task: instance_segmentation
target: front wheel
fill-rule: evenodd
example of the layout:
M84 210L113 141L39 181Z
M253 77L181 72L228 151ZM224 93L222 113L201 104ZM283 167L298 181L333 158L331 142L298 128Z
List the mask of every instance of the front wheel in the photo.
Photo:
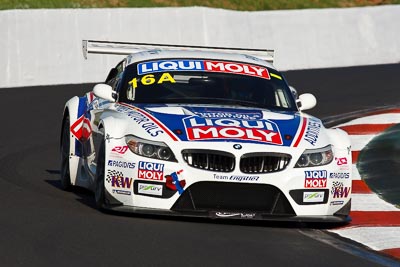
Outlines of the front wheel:
M60 146L61 160L60 177L60 181L61 187L63 190L70 191L72 187L71 183L70 172L70 166L69 162L70 152L70 120L68 115L66 115L63 123L61 135L61 142Z

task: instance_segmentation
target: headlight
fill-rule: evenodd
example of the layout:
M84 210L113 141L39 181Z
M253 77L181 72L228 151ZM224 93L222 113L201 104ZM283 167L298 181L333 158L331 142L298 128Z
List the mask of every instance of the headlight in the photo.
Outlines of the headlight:
M305 150L303 153L300 157L295 166L295 167L299 168L308 167L312 167L326 165L332 162L334 156L330 145L326 146L326 147L318 149Z
M136 137L137 136L129 135L124 138L130 150L134 153L141 156L162 160L177 162L173 153L169 147L165 143L152 141Z

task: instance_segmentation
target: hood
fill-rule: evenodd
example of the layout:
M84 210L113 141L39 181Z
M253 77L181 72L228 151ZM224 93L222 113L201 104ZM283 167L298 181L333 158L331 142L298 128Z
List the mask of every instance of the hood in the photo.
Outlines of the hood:
M322 126L321 120L308 116L303 116L298 112L274 112L267 110L255 108L235 107L220 107L213 105L183 105L137 104L134 108L142 111L151 120L156 124L175 141L230 142L234 142L257 143L280 146L297 146L303 139L309 143L314 145L318 138L319 131Z

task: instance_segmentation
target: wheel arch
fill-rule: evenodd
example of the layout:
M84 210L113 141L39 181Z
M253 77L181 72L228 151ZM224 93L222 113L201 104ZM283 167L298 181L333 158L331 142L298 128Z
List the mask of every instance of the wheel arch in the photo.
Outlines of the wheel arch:
M74 185L76 184L76 180L78 173L78 169L79 165L80 157L76 155L76 144L77 140L71 132L71 126L75 123L79 116L78 112L79 106L79 97L75 96L65 103L63 114L60 138L60 148L62 144L62 136L63 132L62 127L63 129L66 119L66 117L69 116L69 125L68 125L70 136L69 153L70 157L69 161L70 175L71 184Z
M128 134L129 132L129 122L121 118L116 118L111 116L107 116L102 118L101 119L98 126L98 129L103 131L104 136L108 136L112 138L121 138Z
M337 157L338 158L346 158L346 161L349 166L350 177L352 177L351 165L353 160L352 157L351 146L351 142L349 136L346 132L341 129L337 128L333 128L335 129L328 129L327 132L331 142L335 157L335 161Z
M69 116L69 109L70 108L66 107L65 106L63 114L61 127L60 130L60 134L59 147L63 146L62 145L63 132L63 128L65 123L66 117ZM69 126L70 128L70 125Z
M341 129L337 128L332 128L334 129L327 129L326 131L329 138L332 144L338 149L347 149L351 147L351 142L349 136L346 132Z

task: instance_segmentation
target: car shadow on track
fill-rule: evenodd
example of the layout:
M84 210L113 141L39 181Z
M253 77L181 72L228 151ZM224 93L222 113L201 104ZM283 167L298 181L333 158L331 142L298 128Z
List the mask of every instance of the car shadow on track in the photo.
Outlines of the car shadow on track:
M51 179L43 180L47 183L57 189L63 192L67 193L71 193L75 194L78 198L76 200L81 203L85 205L94 209L96 209L96 206L94 200L94 193L89 190L81 187L75 186L69 191L66 191L62 189L60 180L58 178L60 174L60 170L51 170L47 169L46 172L50 174L55 176L55 179L49 180Z
M113 216L117 216L156 220L175 221L193 223L198 223L226 225L251 226L261 227L282 228L316 229L327 229L336 228L341 225L330 223L291 222L285 221L265 221L246 219L216 219L211 218L191 217L172 216L164 215L142 214L131 213L107 210L99 211L106 215ZM90 190L76 186L71 189L71 191L65 193L73 193L79 198L75 199L82 204L97 210L94 199L94 194ZM45 180L48 184L61 191L65 192L61 186L61 182L58 180ZM49 174L56 175L60 174L60 170L46 170Z

